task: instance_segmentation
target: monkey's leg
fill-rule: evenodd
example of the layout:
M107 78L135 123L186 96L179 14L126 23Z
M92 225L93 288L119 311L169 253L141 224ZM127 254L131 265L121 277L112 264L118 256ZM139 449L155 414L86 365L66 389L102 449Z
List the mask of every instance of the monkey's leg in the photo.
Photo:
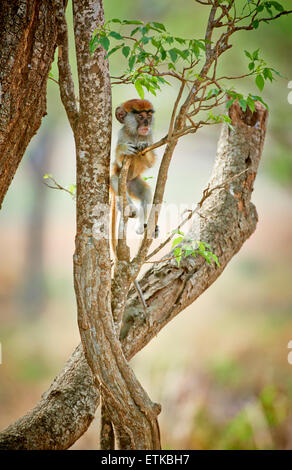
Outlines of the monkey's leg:
M136 228L136 234L143 234L146 227L148 211L148 206L152 201L152 194L151 189L148 184L144 182L141 178L137 177L129 182L129 191L131 195L139 200L141 205L138 215L138 222ZM154 238L157 238L159 232L157 227L155 227L155 233L153 234Z
M111 188L112 188L116 195L117 205L118 210L121 212L121 207L118 195L118 175L115 174L111 176ZM125 214L129 216L127 217L133 218L137 217L137 210L135 205L129 195L127 190L127 194L128 208L126 208L126 211L130 214Z

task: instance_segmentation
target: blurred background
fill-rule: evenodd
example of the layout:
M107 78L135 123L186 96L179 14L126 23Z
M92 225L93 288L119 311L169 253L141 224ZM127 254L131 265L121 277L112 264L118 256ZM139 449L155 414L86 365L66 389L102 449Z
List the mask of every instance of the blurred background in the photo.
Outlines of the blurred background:
M270 109L267 138L253 196L259 215L258 229L231 262L217 282L192 305L169 324L132 362L135 371L152 399L163 404L160 419L163 449L292 449L292 361L288 362L289 343L292 339L292 154L292 98L288 102L289 84L292 79L292 15L269 24L262 24L257 31L237 34L231 41L234 46L222 59L221 69L225 74L236 75L247 70L248 61L243 52L260 48L261 56L282 75L272 84L267 84L262 94ZM5 427L33 407L58 373L79 341L72 272L75 226L75 202L67 193L47 188L43 183L43 174L51 173L61 185L68 187L75 182L75 160L73 136L60 101L57 84L48 80L48 114L43 120L41 128L29 146L6 197L0 215L0 341L2 345L2 364L0 368L0 429ZM179 142L171 166L164 202L191 205L199 200L211 174L220 128L213 126ZM203 38L207 9L191 0L182 2L167 0L142 0L119 2L110 0L105 3L106 18L136 19L163 22L174 36ZM172 105L178 90L176 85L164 88L158 97L145 95L155 106L155 136L158 140L165 134ZM72 448L78 449L96 449L98 441L98 415L88 431ZM137 96L134 86L113 86L113 109L123 101ZM259 94L252 80L234 83L238 92ZM111 72L122 74L124 64L120 56L111 60ZM73 37L71 32L71 57L74 76L76 80ZM113 146L116 141L118 126L113 122ZM52 75L58 78L56 64L52 64ZM72 28L72 13L69 5L68 22ZM151 184L155 182L156 169L148 174L153 177ZM289 1L281 1L289 9Z

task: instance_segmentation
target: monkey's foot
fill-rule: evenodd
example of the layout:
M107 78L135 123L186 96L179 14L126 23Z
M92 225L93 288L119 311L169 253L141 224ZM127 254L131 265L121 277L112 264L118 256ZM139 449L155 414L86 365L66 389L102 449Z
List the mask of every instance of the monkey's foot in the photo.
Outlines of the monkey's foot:
M153 238L155 238L155 239L159 237L159 227L157 224L155 227L154 235L153 233Z
M136 227L136 233L140 235L144 233L145 225L147 224L143 224L139 223Z
M130 204L125 208L125 215L130 218L136 218L137 216L137 211L136 207Z

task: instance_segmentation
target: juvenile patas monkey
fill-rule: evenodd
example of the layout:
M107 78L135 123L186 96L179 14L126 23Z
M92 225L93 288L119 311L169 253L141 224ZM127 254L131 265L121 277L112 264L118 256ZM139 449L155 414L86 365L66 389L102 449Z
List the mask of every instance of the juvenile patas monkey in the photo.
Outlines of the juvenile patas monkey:
M152 195L151 188L141 177L145 170L152 167L155 163L155 157L154 152L150 151L143 155L138 154L143 150L152 144L152 127L154 110L152 105L148 100L132 99L124 103L116 109L115 114L117 120L124 125L119 133L112 176L111 177L111 186L113 195L112 210L112 240L113 248L115 248L116 214L116 210L115 197L118 193L118 180L121 167L125 156L131 156L131 161L127 178L127 196L129 216L138 218L136 229L136 233L143 234L146 227L147 219L147 205L151 203L152 199ZM132 198L140 200L140 209L138 213ZM158 228L156 228L154 236L158 236Z

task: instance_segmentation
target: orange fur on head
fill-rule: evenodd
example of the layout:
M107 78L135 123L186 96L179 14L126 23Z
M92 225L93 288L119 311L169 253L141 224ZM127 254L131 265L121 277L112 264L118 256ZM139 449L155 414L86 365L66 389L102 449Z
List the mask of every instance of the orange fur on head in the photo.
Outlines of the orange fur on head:
M126 112L132 112L133 110L137 112L148 111L152 111L153 113L153 107L151 103L147 100L137 99L132 99L123 103L122 105Z

